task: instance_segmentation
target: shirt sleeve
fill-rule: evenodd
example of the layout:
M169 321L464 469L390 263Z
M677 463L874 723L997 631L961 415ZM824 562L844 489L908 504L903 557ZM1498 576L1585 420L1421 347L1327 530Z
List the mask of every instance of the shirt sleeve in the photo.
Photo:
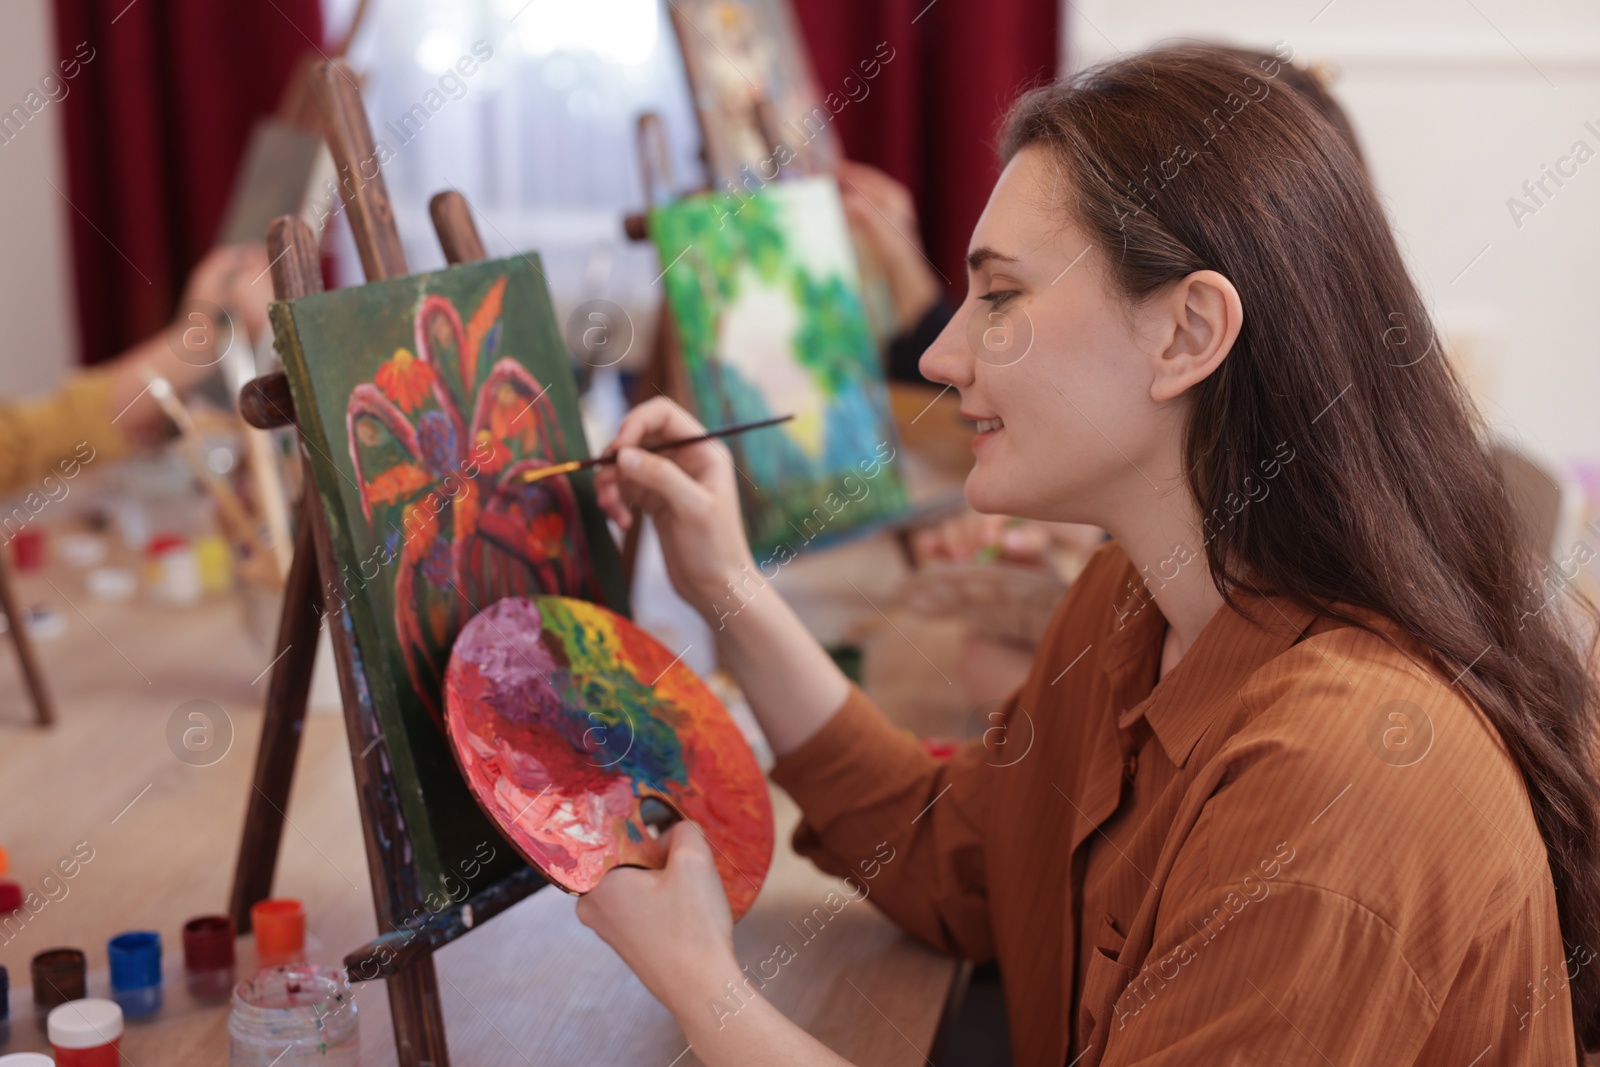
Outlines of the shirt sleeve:
M969 742L947 761L934 760L910 733L894 728L859 689L853 688L843 706L813 738L778 762L771 775L798 803L805 817L794 835L794 847L826 872L853 880L891 918L913 935L943 951L979 961L993 956L981 829L988 800L981 784L984 751L982 741Z
M0 493L16 492L40 485L48 477L74 477L82 465L95 460L116 458L128 451L129 441L113 423L111 376L102 370L75 371L57 391L41 398L0 402Z

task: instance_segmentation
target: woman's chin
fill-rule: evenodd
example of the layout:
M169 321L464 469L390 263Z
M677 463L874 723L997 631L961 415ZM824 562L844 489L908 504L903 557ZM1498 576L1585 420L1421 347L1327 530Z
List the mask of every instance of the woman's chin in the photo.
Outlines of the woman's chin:
M1018 494L1007 491L1004 485L989 472L983 470L981 462L969 472L964 488L964 494L968 506L978 513L1015 515L1022 502Z

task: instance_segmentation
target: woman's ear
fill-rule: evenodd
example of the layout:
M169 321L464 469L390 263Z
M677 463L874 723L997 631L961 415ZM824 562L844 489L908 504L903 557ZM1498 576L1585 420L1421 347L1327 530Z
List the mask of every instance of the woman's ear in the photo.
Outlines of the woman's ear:
M1152 399L1159 403L1175 399L1213 373L1230 351L1242 327L1242 304L1236 289L1224 275L1212 270L1202 270L1190 274L1176 283L1170 292L1160 297L1156 308L1168 342L1157 354L1150 394Z

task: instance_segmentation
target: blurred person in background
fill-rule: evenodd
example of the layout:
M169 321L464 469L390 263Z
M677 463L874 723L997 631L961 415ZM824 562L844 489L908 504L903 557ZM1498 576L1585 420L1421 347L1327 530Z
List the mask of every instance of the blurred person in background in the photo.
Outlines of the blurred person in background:
M264 245L216 247L196 266L187 279L179 315L168 327L102 365L70 371L64 383L50 394L36 398L0 398L0 493L18 491L57 471L62 462L115 459L136 447L156 443L164 420L158 402L146 393L152 376L165 377L180 395L214 374L229 345L248 345L268 329L266 307L272 296Z

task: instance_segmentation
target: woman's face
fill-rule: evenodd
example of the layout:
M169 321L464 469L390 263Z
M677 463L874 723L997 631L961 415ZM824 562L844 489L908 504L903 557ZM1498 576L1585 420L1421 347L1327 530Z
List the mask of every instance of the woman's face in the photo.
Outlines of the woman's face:
M1111 518L1153 491L1181 488L1178 470L1183 412L1180 401L1157 402L1151 398L1161 350L1172 337L1153 317L1121 298L1106 275L1107 257L1063 211L1071 196L1067 176L1041 148L1021 150L1004 170L975 229L969 249L969 293L946 329L923 356L919 367L927 378L959 389L962 415L974 425L975 464L966 482L966 499L976 510L1039 519L1112 525Z

